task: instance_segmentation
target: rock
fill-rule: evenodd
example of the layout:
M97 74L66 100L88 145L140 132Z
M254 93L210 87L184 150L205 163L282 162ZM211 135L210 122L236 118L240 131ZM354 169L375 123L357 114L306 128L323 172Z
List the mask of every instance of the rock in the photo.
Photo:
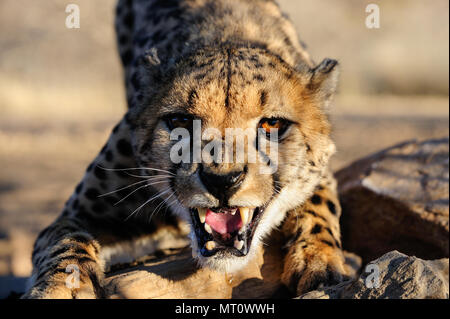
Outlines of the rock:
M337 173L340 197L343 210L341 221L343 240L343 246L348 250L360 255L365 263L379 257L389 251L396 250L425 259L437 259L449 256L449 138L443 138L421 142L413 141L400 144L355 162Z
M449 259L442 259L430 261L426 261L418 258L405 255L395 250L384 255L366 266L365 271L357 280L345 282L330 288L313 291L299 297L301 299L431 299L440 299L449 298Z

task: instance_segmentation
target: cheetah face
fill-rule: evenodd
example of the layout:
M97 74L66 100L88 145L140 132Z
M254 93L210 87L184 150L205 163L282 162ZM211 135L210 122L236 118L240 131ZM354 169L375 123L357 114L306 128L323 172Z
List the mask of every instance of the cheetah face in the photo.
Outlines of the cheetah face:
M190 224L193 253L201 264L223 271L233 271L243 266L255 253L264 236L282 221L287 211L303 203L318 183L334 150L333 144L329 138L329 125L323 111L335 90L336 79L335 60L326 60L313 70L297 71L279 58L257 48L229 49L225 48L199 52L185 59L159 78L160 85L133 115L137 124L133 135L139 161L143 167L150 167L169 172L165 184L154 185L173 212L180 216Z

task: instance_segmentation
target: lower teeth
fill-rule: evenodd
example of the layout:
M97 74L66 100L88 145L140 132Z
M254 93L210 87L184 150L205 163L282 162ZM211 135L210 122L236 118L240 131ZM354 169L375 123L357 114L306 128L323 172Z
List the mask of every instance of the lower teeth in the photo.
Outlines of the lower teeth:
M253 216L253 211L248 208L244 207L245 208L239 208L231 212L232 215L235 215L238 210L240 209L241 219L243 223L242 227L239 229L238 233L240 234L244 233L250 223ZM207 233L211 234L213 233L212 229L210 225L206 223L206 213L207 209L198 209L199 216L200 222L204 225L204 229ZM206 242L204 246L205 250L211 251L217 248L217 245L215 241L211 240ZM245 242L242 240L235 239L234 244L234 248L240 251L244 246ZM196 254L193 254L194 259Z
M216 247L216 243L213 241L209 241L205 244L205 248L210 251L214 249Z

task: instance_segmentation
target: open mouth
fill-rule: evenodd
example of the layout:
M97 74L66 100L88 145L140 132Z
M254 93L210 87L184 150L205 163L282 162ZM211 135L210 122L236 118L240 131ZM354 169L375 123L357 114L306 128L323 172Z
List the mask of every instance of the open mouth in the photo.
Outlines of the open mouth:
M243 207L227 207L223 208L194 208L190 209L192 220L201 254L205 257L210 257L221 251L226 251L237 257L247 256L254 233L263 212L263 208L259 207L255 208Z

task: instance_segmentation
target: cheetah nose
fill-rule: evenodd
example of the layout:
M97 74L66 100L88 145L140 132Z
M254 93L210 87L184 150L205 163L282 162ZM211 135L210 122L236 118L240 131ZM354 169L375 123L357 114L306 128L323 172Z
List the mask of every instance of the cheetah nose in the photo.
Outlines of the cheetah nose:
M243 182L247 171L247 167L241 171L236 171L225 174L217 174L210 172L206 172L201 164L199 171L200 178L203 184L210 193L220 201L221 205L225 206L229 198L234 195Z

